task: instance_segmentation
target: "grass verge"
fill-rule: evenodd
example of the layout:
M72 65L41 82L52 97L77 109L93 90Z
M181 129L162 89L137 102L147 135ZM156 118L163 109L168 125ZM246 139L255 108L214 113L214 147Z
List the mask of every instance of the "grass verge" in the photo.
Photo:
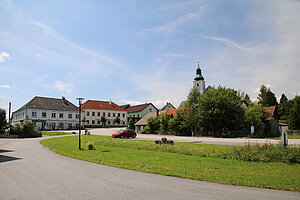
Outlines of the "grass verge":
M49 136L53 136L66 135L70 135L73 133L69 132L64 132L50 131L41 131L42 135Z
M288 164L276 162L267 163L261 162L252 162L221 158L220 155L225 151L231 151L233 147L229 146L196 144L186 143L177 143L173 146L176 148L169 151L167 150L173 147L169 145L156 145L151 141L142 141L113 139L103 136L82 136L83 150L77 150L78 142L77 137L71 137L53 138L41 141L42 145L52 147L52 151L66 156L97 163L117 167L152 173L213 182L228 184L267 188L295 191L300 191L300 164ZM93 142L94 150L87 150L87 142ZM198 149L197 153L191 152L189 154L189 149Z

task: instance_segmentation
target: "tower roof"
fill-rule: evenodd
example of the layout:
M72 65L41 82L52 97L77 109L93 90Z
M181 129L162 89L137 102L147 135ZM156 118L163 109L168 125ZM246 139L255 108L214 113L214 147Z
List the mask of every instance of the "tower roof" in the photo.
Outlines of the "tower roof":
M201 73L201 70L199 66L199 61L198 63L198 68L196 70L196 78L195 76L194 80L204 80L204 78Z

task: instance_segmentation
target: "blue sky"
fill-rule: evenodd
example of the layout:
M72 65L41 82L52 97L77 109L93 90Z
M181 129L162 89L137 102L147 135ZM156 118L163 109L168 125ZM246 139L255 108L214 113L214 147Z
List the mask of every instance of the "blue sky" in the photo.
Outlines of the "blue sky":
M290 99L300 92L299 82L300 72L300 1L294 0L223 0L193 0L181 1L161 0L157 1L139 0L110 1L90 0L81 1L71 0L29 0L25 1L1 0L0 10L0 107L7 109L11 100L14 111L35 96L59 97L64 96L77 105L76 97L98 100L111 100L119 104L152 102L160 108L168 101L177 106L185 99L191 88L198 60L207 85L228 87L245 91L253 99L257 98L259 88L262 84L269 85L278 98L284 92Z

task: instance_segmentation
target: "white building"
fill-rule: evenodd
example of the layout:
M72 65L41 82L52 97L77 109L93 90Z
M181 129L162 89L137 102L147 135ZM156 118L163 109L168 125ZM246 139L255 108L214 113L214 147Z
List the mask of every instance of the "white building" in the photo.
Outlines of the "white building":
M85 119L85 123L84 121L86 127L100 127L104 125L109 126L126 126L127 120L127 110L110 101L103 101L89 100L82 104L83 115L82 113L82 119ZM117 122L117 118L119 119L119 123ZM105 122L102 121L102 119L105 119Z
M130 106L126 109L128 112L128 117L133 118L141 118L148 114L149 113L153 112L157 112L159 110L151 103L146 103L144 104L132 106Z
M78 117L79 119L79 108L69 101L63 96L61 99L55 98L39 97L35 97L12 114L12 122L13 124L30 121L30 122L34 122L36 129L41 130L52 130L73 129L78 128L79 126Z

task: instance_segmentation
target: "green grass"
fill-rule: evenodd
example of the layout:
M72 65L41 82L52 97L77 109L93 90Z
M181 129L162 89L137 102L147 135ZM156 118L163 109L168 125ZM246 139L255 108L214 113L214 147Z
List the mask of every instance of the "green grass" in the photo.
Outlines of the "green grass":
M69 135L73 133L69 132L64 132L50 131L41 131L42 135L48 136L52 136L65 135Z
M78 137L72 137L53 138L41 141L43 145L52 147L52 151L66 156L106 165L164 175L228 184L277 189L295 191L300 191L300 164L288 164L276 162L267 163L242 161L231 159L222 159L222 152L231 151L234 147L222 145L210 145L186 143L181 143L177 142L174 146L166 145L157 145L150 141L143 141L115 139L103 136L82 136L83 150L78 150ZM94 150L87 150L87 142L93 142Z

